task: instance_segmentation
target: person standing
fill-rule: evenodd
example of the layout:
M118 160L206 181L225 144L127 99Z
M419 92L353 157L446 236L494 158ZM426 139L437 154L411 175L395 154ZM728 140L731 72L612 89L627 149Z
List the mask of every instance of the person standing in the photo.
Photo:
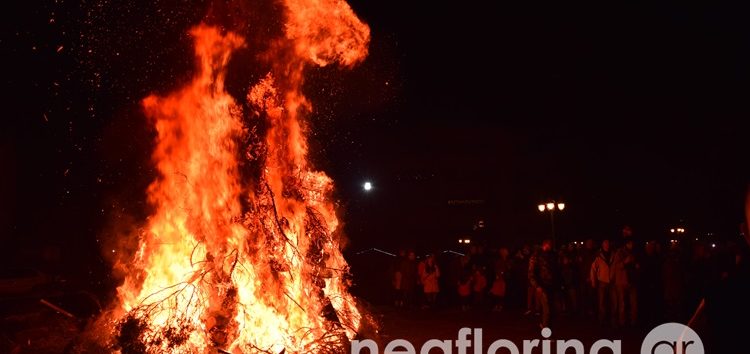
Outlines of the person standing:
M527 308L524 315L528 316L534 314L538 308L535 295L536 289L531 286L529 282L528 269L529 271L529 262L531 254L531 249L529 245L524 245L522 249L517 252L515 258L514 273L514 278L518 292L519 303Z
M562 288L561 299L562 311L569 314L576 314L578 311L578 270L577 265L573 260L574 255L571 253L563 253L560 258L561 262L561 276Z
M484 297L488 283L487 278L485 274L485 270L478 265L473 265L472 284L472 288L475 308L483 308L485 302Z
M429 255L419 266L419 274L425 296L426 303L425 307L431 308L435 306L437 294L439 291L439 282L440 272L435 259L435 255Z
M459 296L460 302L460 306L462 311L466 311L470 308L470 304L472 291L472 278L468 271L464 270L459 279L457 286L457 291Z
M499 258L495 261L494 270L494 274L495 274L490 293L493 299L493 311L498 312L502 311L506 294L507 284L506 280L510 270L511 264L508 248L501 248L498 252Z
M401 263L405 260L406 256L406 251L402 249L399 253L392 265L391 270L391 282L393 290L394 305L397 307L401 307L404 305L403 302L402 275L400 269Z
M590 276L589 272L594 261L597 255L597 251L593 239L587 239L584 244L584 247L579 250L577 260L579 271L579 305L582 309L584 315L589 318L593 318L596 306L596 294L594 290L590 285Z
M549 327L551 311L551 301L555 295L555 290L558 285L557 262L554 251L552 249L552 244L551 240L544 240L541 249L531 257L529 262L528 275L530 285L535 289L538 300L541 306L542 314L540 328Z
M664 305L661 305L662 295L661 268L661 257L657 252L656 241L652 240L646 243L643 256L640 261L639 298L639 305L641 316L641 324L646 327L651 328L661 322L661 311Z
M590 281L592 288L596 289L598 308L598 318L601 325L605 324L609 308L614 307L607 304L613 303L614 296L612 292L611 277L612 254L610 251L610 241L605 239L602 243L601 249L598 253L590 269ZM614 314L610 314L613 326L615 321Z
M613 259L613 270L614 292L616 301L614 305L616 309L613 313L613 317L617 313L618 326L625 326L627 317L631 326L636 326L638 310L638 272L640 267L633 250L635 242L631 239L627 239L624 246L618 250ZM627 312L630 316L626 316Z
M669 243L669 249L662 264L662 269L663 301L666 319L672 321L681 321L685 317L683 304L685 279L685 268L680 252L680 242L675 241Z
M400 280L400 293L402 297L400 303L401 307L405 307L408 308L414 305L414 301L417 283L418 283L418 279L416 257L414 250L409 250L406 257L401 259L399 266Z

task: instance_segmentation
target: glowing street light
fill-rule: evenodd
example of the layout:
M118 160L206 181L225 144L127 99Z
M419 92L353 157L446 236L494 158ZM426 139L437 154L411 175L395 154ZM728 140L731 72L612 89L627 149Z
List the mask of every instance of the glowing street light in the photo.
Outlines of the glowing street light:
M554 220L554 214L555 210L563 211L566 206L564 202L560 202L551 201L543 204L538 204L538 211L543 212L547 211L550 213L550 217L552 233L552 237L553 249L556 244L556 240Z
M368 192L372 190L373 186L371 182L368 181L364 183L363 186L364 191L368 191Z

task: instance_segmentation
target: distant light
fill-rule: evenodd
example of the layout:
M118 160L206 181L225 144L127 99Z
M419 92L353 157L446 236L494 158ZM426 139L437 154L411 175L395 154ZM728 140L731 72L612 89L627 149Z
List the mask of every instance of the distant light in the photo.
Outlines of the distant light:
M549 210L554 210L555 206L555 204L551 202L546 204L546 208Z
M363 188L365 191L369 191L372 190L373 186L371 182L368 181L363 184Z
M695 240L696 241L698 241L700 239L696 237Z
M544 212L545 210L545 206L544 204L540 204L538 205L538 209L540 212Z
M674 233L675 231L675 229L673 228L669 230L671 231L669 232Z
M467 244L471 243L471 240L470 239L466 239L465 238L464 243Z
M562 209L563 211L565 207L565 203L558 203L557 206L558 209L562 211Z
M464 240L463 239L459 239L458 242L460 243L464 243Z
M716 247L716 244L714 243L712 243L711 247L714 248Z

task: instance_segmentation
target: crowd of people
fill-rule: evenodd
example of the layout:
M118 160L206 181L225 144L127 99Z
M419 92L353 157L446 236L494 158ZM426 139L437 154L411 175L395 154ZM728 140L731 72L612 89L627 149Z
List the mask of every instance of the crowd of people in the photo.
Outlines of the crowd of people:
M500 312L509 307L519 308L529 316L538 315L540 327L546 327L564 317L575 316L586 317L603 325L615 328L660 324L668 320L688 322L701 301L736 273L742 271L741 266L747 264L747 246L744 242L728 243L719 245L684 236L678 240L648 240L635 237L628 226L617 237L598 241L572 242L556 247L551 240L546 240L539 245L526 245L512 252L507 248L487 248L476 245L469 247L466 254L444 253L417 257L414 251L401 250L391 269L395 306L426 309L440 307L455 307L465 311L471 310Z

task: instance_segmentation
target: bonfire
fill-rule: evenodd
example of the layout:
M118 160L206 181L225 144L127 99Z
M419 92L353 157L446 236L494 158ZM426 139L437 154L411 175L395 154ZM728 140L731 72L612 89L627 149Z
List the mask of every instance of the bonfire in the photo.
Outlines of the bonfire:
M348 266L341 252L343 241L331 195L333 182L324 172L316 171L308 160L306 116L313 107L302 91L306 70L313 66L338 65L347 69L362 61L367 54L370 28L358 19L347 3L341 0L283 0L283 37L272 39L265 57L271 70L247 89L246 102L239 102L225 90L227 66L234 52L247 45L240 34L201 23L192 29L197 69L192 81L164 96L152 95L142 99L143 110L157 131L153 159L159 175L147 189L148 201L154 210L140 231L137 251L125 262L114 265L127 274L118 290L116 305L98 323L109 348L124 353L299 353L344 352L368 319L348 290Z

